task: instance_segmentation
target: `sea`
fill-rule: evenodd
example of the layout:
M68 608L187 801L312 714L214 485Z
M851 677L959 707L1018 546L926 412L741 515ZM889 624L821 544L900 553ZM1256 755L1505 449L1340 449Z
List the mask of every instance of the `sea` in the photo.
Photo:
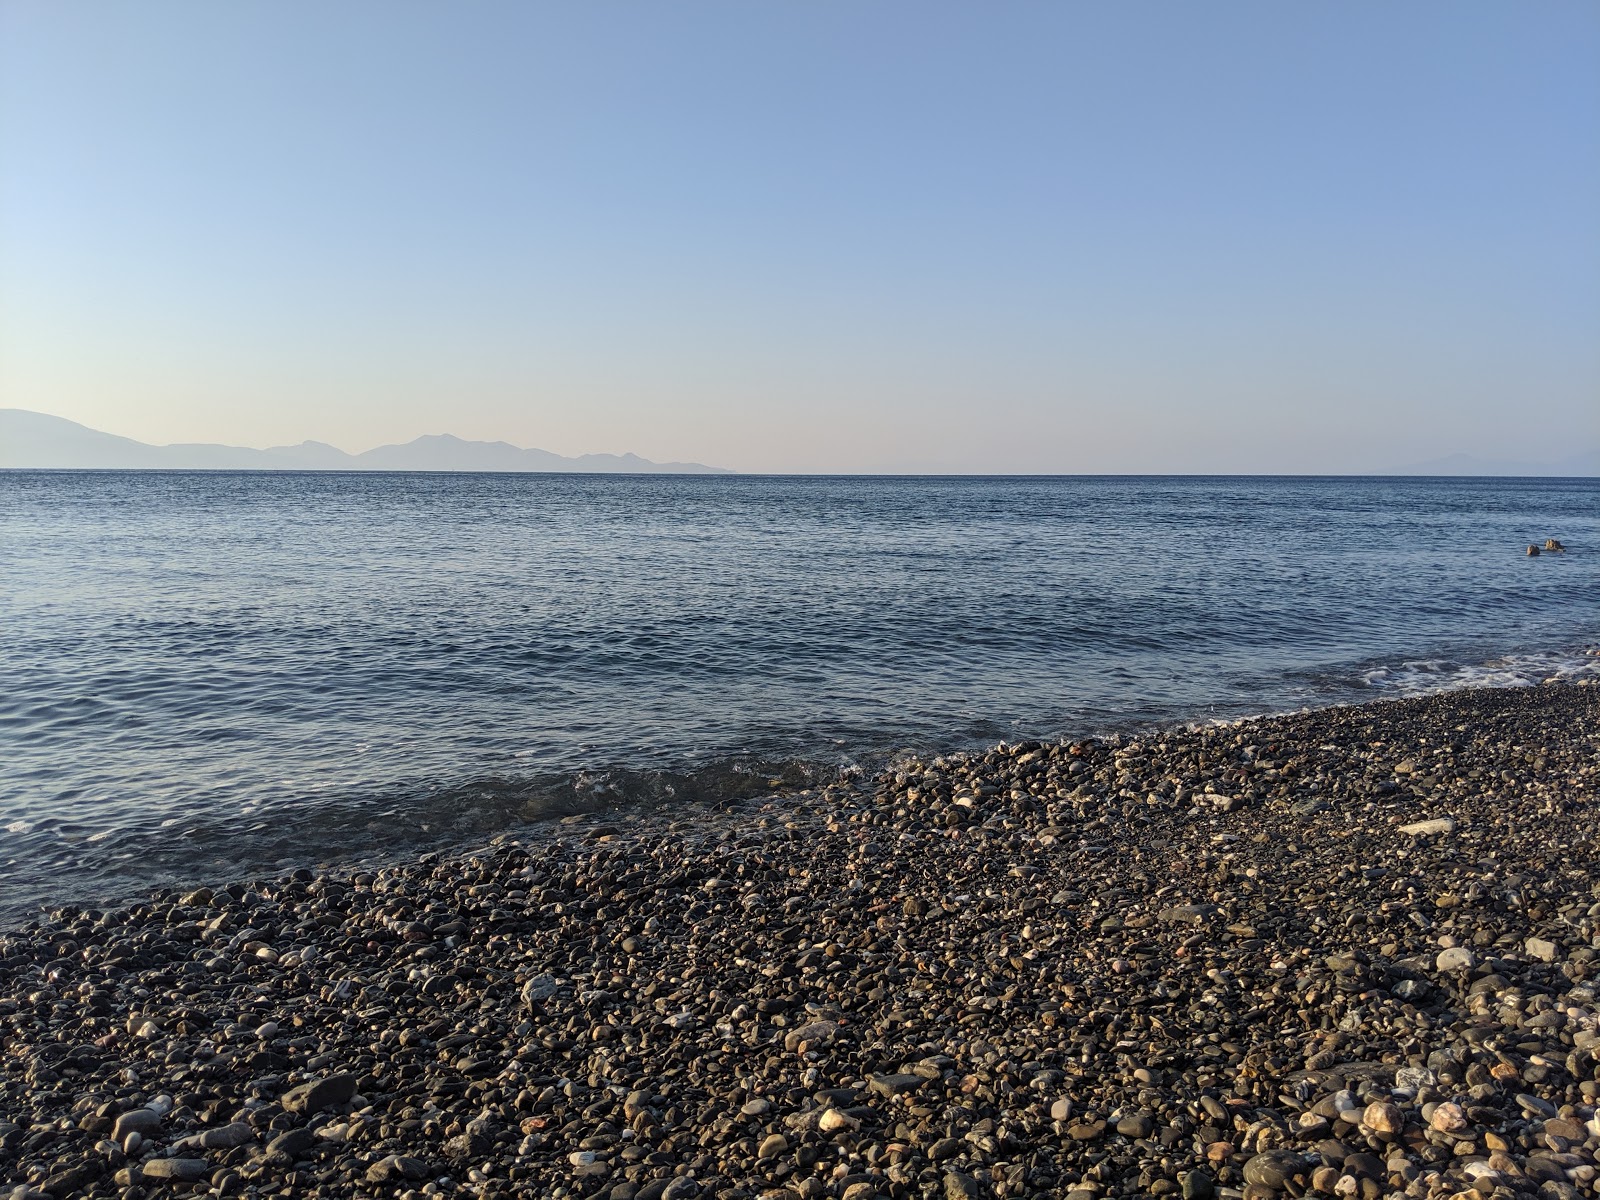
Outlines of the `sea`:
M732 805L887 769L901 757L1378 699L1467 686L1521 686L1600 673L1600 479L1144 477L814 477L610 475L0 471L0 924L68 902L110 906L167 884L255 878L291 869L369 862L550 829L562 817ZM1530 558L1524 548L1552 536L1569 550Z

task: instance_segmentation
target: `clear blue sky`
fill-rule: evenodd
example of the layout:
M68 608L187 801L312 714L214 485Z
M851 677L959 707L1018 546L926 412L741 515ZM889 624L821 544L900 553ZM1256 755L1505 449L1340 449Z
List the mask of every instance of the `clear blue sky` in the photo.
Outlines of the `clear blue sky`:
M6 2L0 6L0 405L39 409L148 441L207 440L262 445L316 438L353 450L440 430L569 452L623 451L758 470L1342 470L1381 467L1451 452L1540 459L1600 447L1600 7L1591 0L1372 3L586 3Z

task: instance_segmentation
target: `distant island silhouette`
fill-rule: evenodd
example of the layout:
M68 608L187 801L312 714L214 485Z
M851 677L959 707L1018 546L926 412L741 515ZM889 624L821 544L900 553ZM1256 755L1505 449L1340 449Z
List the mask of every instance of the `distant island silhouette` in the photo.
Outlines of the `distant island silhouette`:
M631 454L591 454L569 457L540 449L518 447L503 441L472 441L445 434L422 436L403 444L384 445L355 455L316 440L262 449L203 443L181 443L159 446L100 431L57 416L15 408L0 408L0 469L78 469L497 472L731 474L731 470L693 462L656 462ZM1371 476L1544 477L1600 477L1600 450L1589 450L1551 461L1487 459L1460 452L1420 462L1380 465L1371 470L1333 473Z
M657 463L632 454L587 454L571 458L536 448L521 448L502 441L469 441L447 434L422 436L404 444L382 446L354 455L327 444L308 440L297 445L263 449L199 443L157 446L96 430L63 418L22 409L0 409L0 468L45 469L272 470L729 474L727 469L686 462Z

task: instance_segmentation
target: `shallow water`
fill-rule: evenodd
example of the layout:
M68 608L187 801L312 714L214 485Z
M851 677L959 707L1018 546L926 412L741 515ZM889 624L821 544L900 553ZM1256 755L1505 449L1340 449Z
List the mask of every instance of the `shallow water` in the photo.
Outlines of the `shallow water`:
M114 896L156 880L209 878L452 843L570 810L731 798L879 764L900 749L954 748L1022 736L1055 736L1177 718L1224 716L1596 669L1580 651L1600 635L1600 481L1193 478L946 479L88 472L0 472L0 912L85 896ZM1524 545L1559 536L1571 552L1527 559Z

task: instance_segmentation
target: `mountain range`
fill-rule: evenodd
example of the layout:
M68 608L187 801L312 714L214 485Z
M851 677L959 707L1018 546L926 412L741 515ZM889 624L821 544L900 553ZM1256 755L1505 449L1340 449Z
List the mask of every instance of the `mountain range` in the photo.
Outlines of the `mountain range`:
M264 449L197 443L156 446L96 430L60 417L21 409L0 409L0 469L330 470L343 471L642 473L726 474L726 469L685 462L657 463L632 454L589 454L571 458L536 448L521 448L502 441L469 441L446 434L421 436L406 444L380 446L355 455L316 441ZM1600 477L1600 449L1547 461L1490 460L1463 453L1361 473L1390 476Z
M657 463L632 454L587 454L571 458L539 449L518 447L505 442L469 441L446 434L422 436L402 445L384 445L355 455L316 441L264 449L197 443L156 446L96 430L56 416L19 409L0 409L0 468L223 470L278 470L721 474L727 470L696 463Z

